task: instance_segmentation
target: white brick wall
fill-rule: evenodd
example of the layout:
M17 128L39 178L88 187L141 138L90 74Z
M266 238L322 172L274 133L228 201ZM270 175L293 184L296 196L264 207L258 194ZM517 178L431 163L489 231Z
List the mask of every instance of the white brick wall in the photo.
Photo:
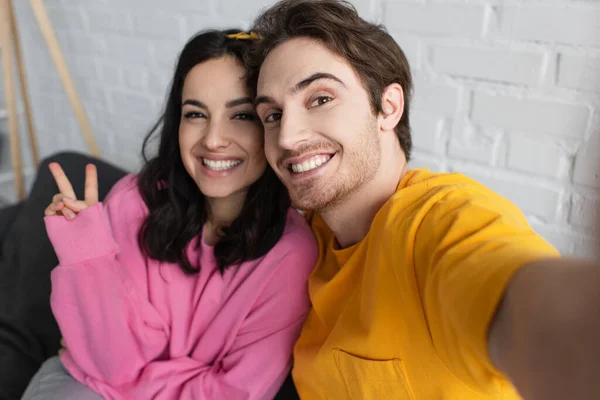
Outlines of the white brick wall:
M499 49L470 46L436 46L432 48L432 56L430 62L434 71L446 75L494 81L517 84L536 85L540 79L544 56L542 52L536 51L525 51L510 49Z
M484 28L486 8L484 5L475 5L452 2L423 3L419 2L405 2L390 1L383 2L384 14L383 22L390 31L411 32L426 35L433 35L445 37L460 36L480 36Z
M568 44L576 46L600 46L600 9L597 4L591 3L587 4L582 1L555 1L554 4L525 4L514 6L507 6L503 12L502 32L510 38L518 40L533 41L541 43L553 43Z
M383 23L406 52L416 77L412 117L415 151L412 165L447 171L465 172L512 200L523 209L536 230L565 253L600 258L600 42L600 2L577 0L542 0L534 3L515 0L357 0L353 2L364 17ZM177 53L188 37L198 30L213 27L247 27L260 8L269 5L273 0L244 1L240 0L98 0L92 1L46 0L46 5L104 158L131 170L140 166L140 142L161 108ZM85 150L85 145L27 1L16 3L38 138L43 156L62 149ZM0 202L14 199L5 121L0 113L0 138L5 144L0 155ZM24 153L29 181L34 172L26 145ZM22 123L23 144L27 143Z
M488 124L512 131L519 131L550 135L557 137L563 136L580 140L585 135L591 110L585 105L574 104L558 101L534 98L525 98L509 95L500 95L488 92L476 91L474 95L471 116L472 120L483 125Z
M558 63L559 67L557 77L557 86L569 89L594 92L600 92L600 68L597 67L600 65L600 57L589 54L589 52L583 52L575 54L571 54L568 52L559 54Z

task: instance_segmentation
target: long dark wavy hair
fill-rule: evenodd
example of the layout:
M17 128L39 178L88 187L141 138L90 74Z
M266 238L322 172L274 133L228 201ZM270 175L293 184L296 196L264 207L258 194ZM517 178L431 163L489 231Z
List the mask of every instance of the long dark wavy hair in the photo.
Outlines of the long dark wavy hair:
M208 60L228 56L234 57L242 63L254 41L227 38L228 34L241 32L234 29L225 31L212 30L201 32L190 39L180 54L163 113L143 141L142 155L145 163L137 179L138 186L149 212L139 232L139 245L146 256L159 261L177 263L185 273L191 274L199 272L200 266L194 266L187 257L186 248L192 240L200 235L207 218L206 199L186 170L181 159L178 136L181 114L182 93L185 77L193 67ZM282 236L290 203L287 191L268 164L263 175L250 186L241 212L229 227L223 228L223 233L213 251L221 274L230 266L249 260L257 259L269 252ZM157 131L160 137L157 155L149 159L147 155L150 140Z

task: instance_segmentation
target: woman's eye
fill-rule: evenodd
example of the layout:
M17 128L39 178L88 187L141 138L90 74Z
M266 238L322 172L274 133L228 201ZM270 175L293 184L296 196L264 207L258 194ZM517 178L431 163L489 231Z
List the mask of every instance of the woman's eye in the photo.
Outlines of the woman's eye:
M318 96L310 105L311 107L315 107L320 106L324 104L333 100L333 98L329 96Z
M186 113L185 112L184 116L186 119L205 118L207 117L203 114L203 113L195 111L191 111Z
M243 120L253 121L253 122L258 120L258 118L256 114L252 113L239 113L234 116L234 119Z
M281 118L282 113L276 112L278 113L272 113L266 116L264 122L267 123L279 121Z

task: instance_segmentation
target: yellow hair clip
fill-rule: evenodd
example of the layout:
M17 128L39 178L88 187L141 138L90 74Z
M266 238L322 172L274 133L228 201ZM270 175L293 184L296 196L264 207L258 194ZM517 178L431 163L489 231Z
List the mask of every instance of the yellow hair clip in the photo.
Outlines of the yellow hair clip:
M256 32L252 31L250 33L242 32L241 32L234 34L229 34L228 33L227 38L233 39L244 40L256 40L260 38L260 37Z

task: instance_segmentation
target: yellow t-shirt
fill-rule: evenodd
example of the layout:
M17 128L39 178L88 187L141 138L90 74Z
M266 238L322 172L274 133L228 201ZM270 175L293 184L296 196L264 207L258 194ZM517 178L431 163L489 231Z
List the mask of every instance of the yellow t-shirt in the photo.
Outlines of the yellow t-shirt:
M441 174L420 169L409 171L401 181L396 192L378 212L366 237L354 246L340 250L335 247L335 237L317 213L309 217L320 246L319 262L308 282L312 308L295 348L293 378L302 399L425 400L519 399L517 393L492 365L487 351L487 330L509 280L520 267L535 260L558 256L557 251L533 231L517 207L497 194L460 174Z

